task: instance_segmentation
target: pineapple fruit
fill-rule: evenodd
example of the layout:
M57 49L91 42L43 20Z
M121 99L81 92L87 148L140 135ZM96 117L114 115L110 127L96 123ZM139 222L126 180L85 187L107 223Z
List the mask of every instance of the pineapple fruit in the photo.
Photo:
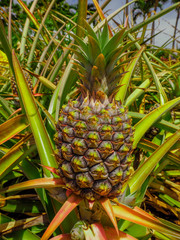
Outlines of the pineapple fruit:
M90 201L93 201L102 197L113 198L117 196L121 193L122 185L130 176L130 168L132 161L133 128L131 125L132 120L128 115L128 110L119 102L114 99L122 75L121 66L116 63L124 52L122 43L124 28L109 40L108 27L106 23L103 29L98 35L86 24L86 31L88 43L86 44L76 36L73 36L78 44L78 50L73 50L76 56L75 63L80 77L79 94L76 100L70 100L67 104L63 105L59 115L59 119L56 126L55 142L57 148L55 152L59 165L60 175L66 185L67 189L69 189L74 193Z

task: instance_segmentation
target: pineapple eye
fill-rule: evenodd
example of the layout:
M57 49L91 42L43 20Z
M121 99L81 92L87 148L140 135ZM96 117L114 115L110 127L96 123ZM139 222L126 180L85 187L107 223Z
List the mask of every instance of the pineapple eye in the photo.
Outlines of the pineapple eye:
M121 167L119 167L117 168L110 173L110 178L112 185L114 185L121 181L123 175L123 171Z
M90 172L92 177L93 177L94 180L105 179L108 177L108 173L107 169L103 163L99 163L101 164L98 164L92 167Z
M118 116L116 116L112 118L112 123L116 125L118 124L119 125L123 124L122 123L122 119Z
M113 154L109 156L105 162L106 165L109 171L111 171L115 169L120 163L120 159L117 153L115 151Z
M99 121L98 117L95 115L92 116L88 118L88 123L93 124L97 124Z
M87 162L88 166L90 166L90 167L100 162L101 162L101 158L100 155L96 149L90 149L86 152L85 157L85 158Z
M120 151L122 151L124 153L129 152L129 148L125 145L122 145L120 149Z
M98 133L96 132L89 132L86 137L86 142L88 146L88 147L93 148L97 148L100 142L100 138Z
M106 181L99 181L95 182L94 187L93 185L93 189L94 191L102 196L105 196L106 195L111 191L112 187L112 186L108 180Z
M70 160L72 157L72 152L70 144L63 144L61 147L61 151L62 155L66 160L70 161Z
M89 173L85 172L87 173L81 173L76 175L76 180L78 185L82 188L91 188L93 185L93 180Z
M72 144L72 148L74 153L79 155L83 155L87 149L87 147L85 141L82 139L74 139L73 143Z
M78 121L75 126L74 128L77 130L82 130L80 129L85 130L87 129L87 124L86 126L85 122L81 121Z
M76 110L72 110L74 111L69 112L68 116L69 115L68 117L70 117L74 119L77 119L78 121L79 117L79 112Z
M112 143L109 141L103 141L100 145L98 150L100 153L102 158L105 159L106 158L113 153L114 150L113 149Z
M84 172L88 170L86 166L86 164L85 160L83 156L75 156L71 161L72 166L74 171L77 172Z
M60 167L63 172L63 174L67 177L71 179L74 179L75 175L74 177L74 173L69 163L67 162L63 162L61 166L62 167Z

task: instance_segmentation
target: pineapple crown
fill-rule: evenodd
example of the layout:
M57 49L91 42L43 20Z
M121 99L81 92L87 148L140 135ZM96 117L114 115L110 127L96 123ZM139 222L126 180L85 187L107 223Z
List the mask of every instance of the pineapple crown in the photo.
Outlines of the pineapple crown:
M75 63L77 67L80 78L82 82L82 86L88 91L91 96L93 95L93 92L102 91L109 96L114 95L119 87L120 80L123 73L122 68L123 64L129 62L129 59L125 61L123 60L126 50L134 43L130 42L125 44L124 45L123 40L126 34L126 27L117 32L114 36L110 38L109 35L108 22L107 24L107 20L101 32L99 28L97 35L88 23L84 20L85 26L84 32L86 36L84 40L77 36L71 33L76 42L76 49L72 49L76 56Z

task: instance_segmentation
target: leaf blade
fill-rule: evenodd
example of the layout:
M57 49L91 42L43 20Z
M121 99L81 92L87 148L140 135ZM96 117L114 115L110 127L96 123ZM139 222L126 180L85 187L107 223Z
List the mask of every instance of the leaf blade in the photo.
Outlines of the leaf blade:
M151 112L142 119L134 126L135 128L134 141L133 145L135 148L137 144L142 137L149 128L152 125L164 114L169 110L173 108L175 106L180 103L180 97L175 99L174 99L168 102L156 109Z
M72 194L63 205L58 212L46 230L41 239L42 240L47 240L58 226L59 226L69 213L79 204L82 200L79 196Z

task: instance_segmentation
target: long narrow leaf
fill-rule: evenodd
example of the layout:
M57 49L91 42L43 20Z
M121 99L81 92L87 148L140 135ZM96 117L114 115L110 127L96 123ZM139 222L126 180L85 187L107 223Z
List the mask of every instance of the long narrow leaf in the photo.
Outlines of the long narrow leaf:
M1 224L0 227L0 233L4 235L4 234L8 234L13 232L17 230L15 229L23 229L31 227L37 225L45 223L43 221L43 217L41 214L40 216L27 218L28 219L19 220L13 221L15 220L5 223Z
M48 136L43 122L40 115L32 94L28 87L27 83L25 79L21 68L17 58L14 51L13 52L13 63L15 71L17 82L18 87L20 92L25 109L28 118L35 140L42 164L46 166L57 167L57 165L52 146L50 140ZM51 175L49 171L45 170L45 174L50 177Z
M103 227L102 224L98 223L93 223L95 224L91 224L91 227L95 236L95 239L108 240L108 238L107 238Z
M37 20L34 15L33 15L31 11L29 11L29 10L26 5L25 5L23 1L19 0L18 1L19 3L22 7L28 16L34 24L36 27L38 29L40 25L39 24Z
M28 127L27 119L25 115L19 115L11 119L0 125L0 144L1 144L12 138L14 136L19 133L23 130Z
M179 131L179 129L178 125L176 125L172 123L162 119L163 120L159 120L153 124L155 125L155 126L161 129L163 128L165 130L173 133L177 131L178 129ZM129 114L132 118L135 123L139 122L141 120L146 116L148 115L136 112L133 112L129 111Z
M138 147L145 150L146 151L150 152L154 152L159 146L154 143L149 141L145 139L143 139L138 143ZM178 164L180 164L180 158L178 156L171 152L169 152L166 154L166 158L169 160Z
M72 194L66 201L53 219L43 235L41 239L42 240L48 240L49 238L55 230L62 222L71 211L79 204L82 200L79 196Z
M161 105L165 103L168 100L165 92L163 88L155 71L154 68L153 68L151 63L145 52L142 55L148 67L153 79L159 94L160 101ZM141 48L140 44L137 42L136 41L135 45L138 50L142 49ZM129 33L127 34L129 38L133 41L135 40L133 36Z
M180 97L175 99L174 99L168 102L151 112L145 117L138 122L135 126L134 144L134 146L135 148L137 144L142 137L149 128L152 125L164 114L180 103Z
M99 2L98 4L97 0L93 0L93 2L96 8L101 19L102 20L106 19L105 18L105 16L100 6L99 7ZM112 38L113 34L109 25L108 26L109 34Z
M171 228L171 226L166 225L168 224L164 224L159 220L155 220L150 217L147 216L147 214L140 213L120 203L118 203L118 206L112 206L113 208L114 214L115 212L116 217L120 218L139 224L148 228L150 228L163 233L178 238L176 239L180 239L180 229L178 225L176 228L176 230Z
M71 235L69 234L62 234L60 235L59 235L55 237L48 239L51 240L72 240L71 237Z
M59 187L63 187L65 186L63 182L60 178L38 178L40 179L35 179L26 181L21 183L18 183L0 190L0 193L4 193L16 191L20 191L28 189L39 188L50 188Z
M129 30L130 33L135 32L140 29L144 26L147 25L152 22L156 20L157 19L158 19L164 15L177 8L180 6L180 3L178 2L176 3L171 5L167 8L146 19L146 20L136 25L130 29Z
M21 38L20 51L21 60L25 59L24 58L25 50L25 46L27 38L27 34L29 29L30 19L28 16L26 19L26 21L24 25L22 36ZM30 11L33 14L35 8L38 1L39 0L34 0L31 6Z
M149 87L151 82L150 81L148 78L147 80L146 80L140 85L139 85L138 89L134 90L128 97L126 100L124 105L126 106L130 106L136 99L138 99L139 96L144 93L145 89Z
M15 232L15 231L7 236L9 237L7 238L12 239L20 239L35 240L40 240L40 237L34 234L28 229L24 230L20 230ZM1 213L0 220L0 224L7 223L12 221L15 220L11 218L6 215L5 215Z
M8 151L0 160L0 179L1 179L11 171L14 167L15 166L31 153L36 149L36 146L34 145L32 145L29 149L24 152L23 152L21 148L23 144L27 142L27 140L32 136L30 135L27 136L23 138Z
M112 207L110 200L105 198L106 199L101 199L99 200L101 204L105 210L110 219L114 226L116 230L117 234L119 234L117 223L117 221L116 221L114 213Z
M156 165L164 156L171 148L180 138L180 130L173 135L163 144L145 161L135 172L128 182L128 184L132 193L136 191L141 187L143 183L152 171Z
M116 230L114 228L110 227L105 227L104 229L107 237L108 239L109 240L109 239L112 240L138 240L132 236L131 236L128 234L121 231L119 231L119 237L117 234Z
M142 52L143 54L144 48L143 46L135 56L131 63L129 65L126 70L127 72L122 78L121 82L120 83L121 86L115 97L115 99L122 102L123 104L124 102L124 101L127 91L132 75L138 61L141 56Z

